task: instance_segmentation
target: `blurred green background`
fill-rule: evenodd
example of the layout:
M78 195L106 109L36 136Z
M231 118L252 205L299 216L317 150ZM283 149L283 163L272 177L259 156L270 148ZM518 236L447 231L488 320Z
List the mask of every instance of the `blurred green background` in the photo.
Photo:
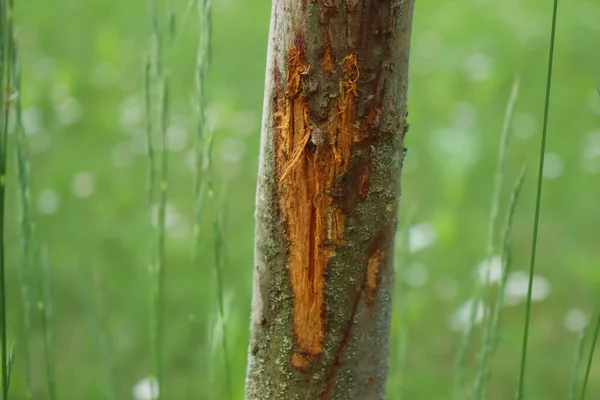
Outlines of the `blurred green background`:
M118 399L132 398L134 386L149 374L148 236L143 87L143 60L150 43L151 30L145 1L89 0L17 1L16 20L22 59L24 120L31 152L32 194L38 239L47 247L51 264L54 307L54 351L59 399L103 399L112 386ZM502 216L512 184L522 164L529 166L514 225L514 271L528 269L551 13L551 1L430 0L416 3L410 66L408 155L403 176L400 226L412 212L411 249L398 254L407 284L405 305L396 304L393 327L389 399L399 399L398 383L403 375L405 399L448 399L464 317L476 278L475 269L484 260L489 213L502 120L514 77L519 74L521 81L507 161L507 184L502 194ZM597 314L600 297L600 102L593 78L600 74L600 5L596 0L569 0L560 6L539 243L526 386L528 400L566 399L579 330ZM215 0L214 5L212 61L208 85L208 118L215 135L214 159L218 199L224 209L226 321L234 399L243 398L251 294L254 220L253 215L270 5L268 0ZM192 264L193 234L193 137L196 118L191 102L199 25L194 11L183 25L186 0L175 1L180 33L173 59L171 124L168 134L170 161L167 221L165 379L161 384L165 399L226 399L215 290L211 211L207 211L198 265ZM517 384L524 316L522 272L511 277L498 354L494 357L488 399L511 399ZM20 261L16 174L13 157L9 179L8 276L10 333L19 338L22 311L16 267ZM31 344L33 382L37 398L46 399L42 321L36 313ZM408 346L405 371L398 370L399 309L409 307ZM24 365L18 350L11 390L13 399L25 399ZM589 399L600 396L600 361L598 357L590 378ZM469 352L468 380L477 366L477 348Z

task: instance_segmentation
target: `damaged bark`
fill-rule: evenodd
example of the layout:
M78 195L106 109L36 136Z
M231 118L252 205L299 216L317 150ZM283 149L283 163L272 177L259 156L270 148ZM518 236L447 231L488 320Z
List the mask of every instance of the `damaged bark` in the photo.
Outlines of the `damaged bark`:
M388 347L393 285L393 243L396 228L404 136L408 128L406 105L409 48L413 0L273 0L268 57L256 207L255 265L250 344L245 399L384 399L388 362Z

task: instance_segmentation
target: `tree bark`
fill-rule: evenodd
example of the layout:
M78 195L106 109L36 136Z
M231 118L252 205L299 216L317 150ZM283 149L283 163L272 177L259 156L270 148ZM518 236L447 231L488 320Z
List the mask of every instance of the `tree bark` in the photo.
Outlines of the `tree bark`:
M408 128L406 103L409 45L414 0L273 0L268 56L256 208L254 283L246 391L246 399L384 399L387 374L393 279L393 245L396 228L404 136Z

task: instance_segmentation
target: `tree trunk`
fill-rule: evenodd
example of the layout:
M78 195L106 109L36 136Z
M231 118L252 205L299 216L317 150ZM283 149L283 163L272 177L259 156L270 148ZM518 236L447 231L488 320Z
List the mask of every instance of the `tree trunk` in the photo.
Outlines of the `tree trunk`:
M404 136L408 128L406 102L409 44L414 0L273 0L267 70L256 209L255 263L250 345L245 399L384 399L388 365L389 341L393 280L393 248L397 219Z

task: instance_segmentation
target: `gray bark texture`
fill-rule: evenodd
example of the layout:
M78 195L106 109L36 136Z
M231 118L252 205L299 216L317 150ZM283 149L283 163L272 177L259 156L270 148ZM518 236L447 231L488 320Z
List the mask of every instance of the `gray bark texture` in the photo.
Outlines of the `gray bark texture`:
M254 280L246 388L246 399L384 399L388 367L389 341L393 280L393 252L405 135L408 128L406 102L410 35L414 0L273 0L268 55L256 208Z

